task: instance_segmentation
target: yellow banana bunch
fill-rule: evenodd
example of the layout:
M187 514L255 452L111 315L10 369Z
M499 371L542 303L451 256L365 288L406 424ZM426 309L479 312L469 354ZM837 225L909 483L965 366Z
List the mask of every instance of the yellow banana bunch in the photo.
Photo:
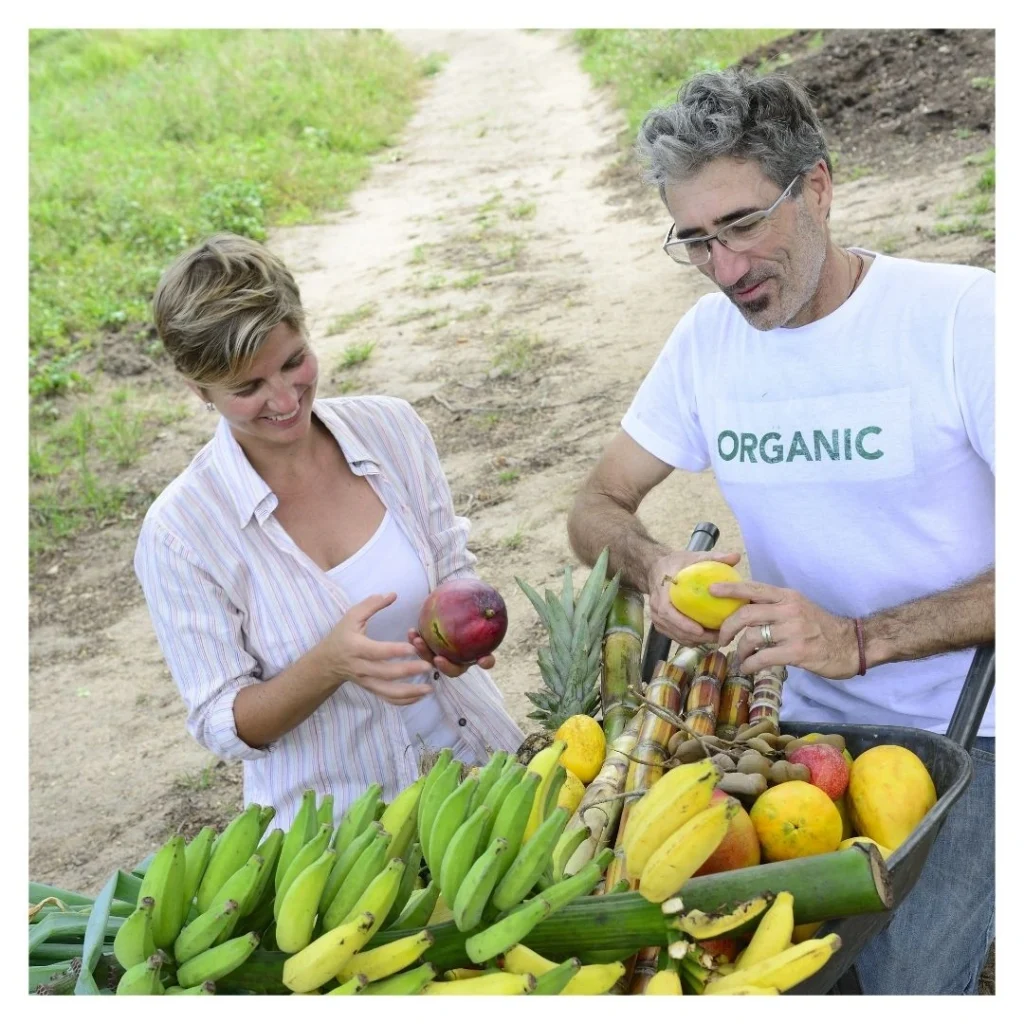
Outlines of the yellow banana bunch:
M746 987L771 988L784 992L815 974L841 946L841 939L836 933L821 938L808 940L790 947L782 952L746 967L738 969L726 976L712 979L705 987L704 994L729 994Z
M721 776L719 769L710 760L706 759L695 763L680 765L659 778L630 811L622 843L626 858L625 867L630 878L639 878L652 854L675 832L697 814L709 806L714 789Z
M337 976L353 956L359 952L369 937L374 921L373 914L366 913L327 932L295 953L284 962L282 972L282 982L293 992L312 992Z
M794 927L793 898L791 892L783 891L776 896L772 905L761 919L747 947L740 953L735 962L737 969L746 968L778 954L789 948Z
M649 857L640 876L639 890L644 897L652 902L661 903L679 891L720 844L739 805L735 799L730 798L709 806L692 817L665 840Z

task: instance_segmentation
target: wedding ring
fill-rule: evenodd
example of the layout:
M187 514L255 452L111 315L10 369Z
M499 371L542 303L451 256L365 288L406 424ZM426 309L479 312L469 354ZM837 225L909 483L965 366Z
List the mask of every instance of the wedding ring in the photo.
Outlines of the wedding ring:
M761 625L761 634L764 646L769 647L774 646L775 643L772 637L770 624L766 623Z

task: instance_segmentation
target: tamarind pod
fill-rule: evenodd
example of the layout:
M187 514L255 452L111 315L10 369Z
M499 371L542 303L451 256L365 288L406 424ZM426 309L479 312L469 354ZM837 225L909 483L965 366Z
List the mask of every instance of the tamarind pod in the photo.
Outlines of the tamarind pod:
M762 737L758 736L747 739L743 739L743 743L750 748L766 756L771 755L776 752Z
M718 782L718 788L729 795L751 799L755 799L763 793L768 787L767 779L762 774L745 774L737 772L725 774Z
M776 731L773 727L771 720L763 719L755 722L749 722L748 725L738 730L734 740L737 742L746 742L749 738Z
M768 780L773 784L779 784L784 782L796 780L810 782L810 772L806 765L792 763L785 761L779 761L772 765L768 775Z
M710 760L725 773L729 773L737 771L737 762L729 755L724 753L720 753L713 756Z
M765 756L754 750L748 750L736 761L735 771L745 774L759 774L769 779L773 763Z

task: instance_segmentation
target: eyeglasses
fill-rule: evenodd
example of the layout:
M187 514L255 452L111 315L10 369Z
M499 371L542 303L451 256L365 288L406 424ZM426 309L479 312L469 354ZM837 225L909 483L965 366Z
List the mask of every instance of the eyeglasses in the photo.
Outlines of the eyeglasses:
M663 243L663 250L677 263L698 266L708 263L711 257L710 241L715 240L731 251L738 252L749 250L766 234L770 225L769 219L779 205L786 199L801 176L802 171L790 183L775 202L769 208L746 215L726 225L714 234L682 239L672 237L677 225L672 223Z

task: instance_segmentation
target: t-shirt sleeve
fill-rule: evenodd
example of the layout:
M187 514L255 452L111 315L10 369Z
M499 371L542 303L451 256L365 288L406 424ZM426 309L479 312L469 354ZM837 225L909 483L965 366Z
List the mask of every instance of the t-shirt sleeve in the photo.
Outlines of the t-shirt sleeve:
M994 328L995 274L985 272L961 296L954 318L953 342L954 386L963 421L972 446L995 473L994 435L995 431L994 400Z
M622 428L638 444L657 458L678 469L697 472L706 468L710 462L706 442L700 425L695 396L692 342L696 309L691 309L675 328L637 392L621 423Z

